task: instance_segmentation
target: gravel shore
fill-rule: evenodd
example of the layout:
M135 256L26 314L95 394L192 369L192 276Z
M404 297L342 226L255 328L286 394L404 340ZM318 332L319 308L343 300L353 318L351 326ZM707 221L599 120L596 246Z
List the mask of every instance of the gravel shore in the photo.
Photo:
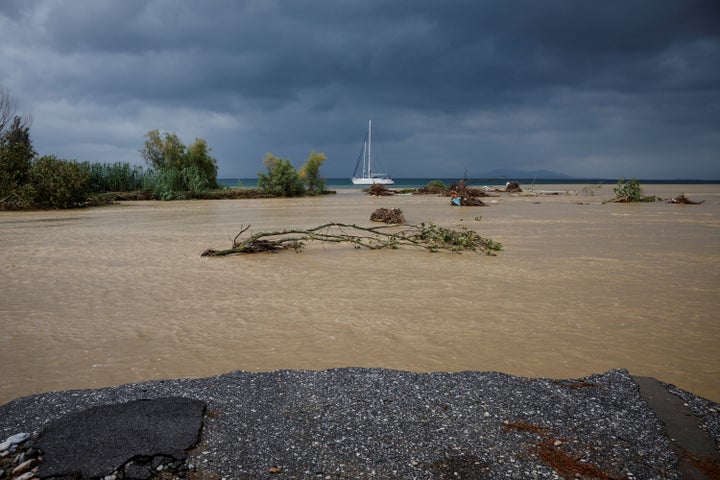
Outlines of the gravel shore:
M277 478L292 479L377 478L428 479L463 478L509 479L594 478L667 479L684 478L678 467L679 451L665 432L661 419L640 394L637 382L623 369L578 379L566 380L534 379L491 372L417 373L380 369L346 368L320 371L235 372L209 378L154 381L95 390L54 392L19 398L0 407L0 441L21 431L36 435L54 420L93 406L167 397L183 397L204 401L206 410L200 444L190 452L187 462L210 478L245 479ZM666 390L681 398L713 441L716 452L720 443L720 405L663 383Z

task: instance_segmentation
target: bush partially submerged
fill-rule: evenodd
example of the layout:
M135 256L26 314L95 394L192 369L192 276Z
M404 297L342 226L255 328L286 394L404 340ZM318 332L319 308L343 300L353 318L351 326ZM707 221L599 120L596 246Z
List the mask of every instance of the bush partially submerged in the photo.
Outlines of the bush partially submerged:
M613 188L614 193L610 200L611 202L618 203L647 202L653 202L661 200L660 198L652 195L645 195L641 188L638 180L634 178L625 183L623 178L618 179L618 186Z

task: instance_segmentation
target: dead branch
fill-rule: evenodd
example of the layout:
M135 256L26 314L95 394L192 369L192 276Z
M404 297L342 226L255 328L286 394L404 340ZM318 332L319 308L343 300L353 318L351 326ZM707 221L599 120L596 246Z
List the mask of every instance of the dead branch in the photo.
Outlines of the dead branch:
M223 256L244 253L272 252L289 249L300 251L308 241L316 241L327 243L348 243L357 248L376 250L389 248L412 247L434 252L443 250L451 252L472 251L488 255L493 255L502 248L501 243L482 237L476 232L463 227L458 230L452 230L429 223L401 226L385 225L366 227L353 224L331 222L313 228L305 229L288 229L276 231L255 233L243 240L239 238L249 227L243 229L234 239L232 248L224 250L207 249L201 256Z
M249 224L247 227L243 228L243 225L241 225L241 229L239 233L235 236L232 242L233 249L239 246L241 244L238 242L238 238L251 227L250 226Z

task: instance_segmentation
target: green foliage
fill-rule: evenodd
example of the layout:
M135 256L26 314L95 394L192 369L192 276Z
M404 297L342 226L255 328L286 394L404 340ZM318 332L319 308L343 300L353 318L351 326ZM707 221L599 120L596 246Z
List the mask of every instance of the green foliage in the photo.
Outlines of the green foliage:
M31 183L34 195L33 201L36 206L55 208L72 208L85 205L89 191L89 175L86 169L76 162L58 159L52 155L41 157L33 163L30 173Z
M209 155L210 149L205 140L201 138L196 138L194 143L190 144L182 160L182 169L195 168L198 175L202 176L205 182L213 188L217 188L217 167L216 160Z
M431 189L436 189L443 190L447 189L447 186L440 180L435 179L427 183L426 188Z
M173 169L151 170L147 171L143 179L142 190L149 192L154 199L166 200L183 199L205 197L208 192L216 188L216 183L207 179L204 174L198 166L194 165L180 169L172 168Z
M299 177L303 182L308 192L312 194L320 194L325 191L326 181L324 177L320 176L320 167L327 157L322 153L312 151L305 164L301 168L299 172Z
M176 134L167 132L162 134L157 130L152 130L145 135L146 141L141 153L152 170L143 180L148 191L152 191L155 198L168 199L189 197L194 197L210 189L218 188L217 179L217 167L216 160L209 155L210 149L204 139L196 138L194 143L186 147Z
M142 167L123 162L116 162L111 164L82 162L81 166L87 170L89 175L89 187L92 192L126 192L139 190L143 189L145 173Z
M0 134L0 200L11 195L27 194L27 191L21 188L28 183L32 160L35 154L29 134L29 127L21 117L15 116L10 124Z
M294 197L303 195L305 191L305 187L298 173L292 165L289 160L276 157L269 152L263 161L268 173L258 172L258 188L265 193L274 196Z
M12 194L18 194L21 187L29 182L29 178L33 153L26 145L17 144L15 145L0 145L0 199Z
M172 200L179 197L179 192L184 190L181 179L180 171L176 169L160 169L162 170L150 169L144 179L143 186L143 190L150 192L154 199L167 200Z
M151 168L158 170L180 168L182 165L182 157L184 156L186 148L175 133L165 132L161 135L158 129L149 131L145 136L146 140L144 147L140 151L142 156Z
M429 247L433 251L440 249L457 252L465 250L480 251L493 256L495 252L503 249L501 243L482 237L476 232L463 226L456 230L448 229L431 223L427 224L423 223L418 238L422 239Z
M634 178L625 183L623 178L619 178L617 187L612 188L614 193L611 201L624 203L631 202L654 202L660 200L657 196L648 196L643 193L638 180Z

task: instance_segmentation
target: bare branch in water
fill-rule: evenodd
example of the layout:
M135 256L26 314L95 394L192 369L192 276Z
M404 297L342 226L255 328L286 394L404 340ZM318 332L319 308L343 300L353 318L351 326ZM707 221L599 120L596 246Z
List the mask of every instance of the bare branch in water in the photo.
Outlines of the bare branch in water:
M333 222L306 229L294 228L253 234L244 240L239 238L251 227L241 226L241 230L233 239L232 248L224 250L207 249L201 256L221 256L244 253L259 253L290 249L300 251L308 241L316 241L327 243L350 243L356 248L363 248L374 250L389 248L411 247L424 249L431 252L442 251L456 252L471 251L488 255L493 255L502 248L501 243L482 237L478 233L463 227L458 230L449 229L429 223L402 226L384 225L369 227Z

